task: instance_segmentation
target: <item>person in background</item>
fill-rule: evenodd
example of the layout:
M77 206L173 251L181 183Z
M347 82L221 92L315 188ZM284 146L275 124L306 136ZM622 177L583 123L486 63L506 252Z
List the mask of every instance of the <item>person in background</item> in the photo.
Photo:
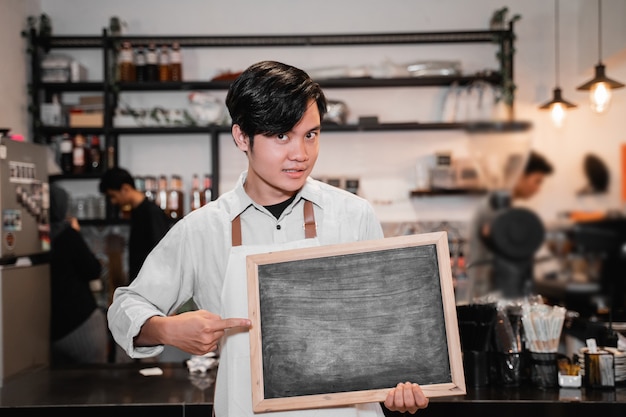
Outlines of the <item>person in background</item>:
M153 357L169 344L194 355L202 355L221 347L214 403L216 417L252 417L251 379L247 285L245 256L250 254L382 238L383 232L372 207L365 199L309 177L318 157L321 120L326 111L326 100L320 87L302 70L278 62L264 61L250 66L231 85L225 100L233 121L231 131L235 144L246 156L249 168L241 174L234 188L208 204L190 213L174 225L147 258L136 280L127 287L118 288L108 312L109 325L115 340L132 358ZM418 384L399 381L398 385L391 389L384 404L389 410L415 413L429 403ZM379 402L345 407L263 414L267 417L278 415L301 416L384 416ZM191 296L199 310L178 314L171 314Z
M100 262L91 250L80 232L80 227L76 218L68 218L69 195L63 188L53 184L50 188L50 215L51 237L50 265L51 277L51 324L50 328L51 346L51 366L61 366L71 364L98 363L106 363L108 355L108 333L105 312L98 305L89 283L100 278L102 267Z
M122 168L116 167L108 170L102 175L99 185L99 191L110 199L111 204L121 207L131 206L130 221L130 229L128 247L128 281L132 282L138 274L145 259L150 252L170 228L170 221L164 211L153 202L146 198L145 194L135 188L134 178L128 171Z
M491 276L493 253L485 243L485 239L489 234L488 226L485 226L495 213L490 196L488 196L481 201L470 222L469 243L467 266L468 276L470 284L470 301L475 298L484 296L496 290ZM535 151L531 151L527 160L524 170L511 191L511 203L528 200L538 193L546 177L554 172L550 162L542 155Z

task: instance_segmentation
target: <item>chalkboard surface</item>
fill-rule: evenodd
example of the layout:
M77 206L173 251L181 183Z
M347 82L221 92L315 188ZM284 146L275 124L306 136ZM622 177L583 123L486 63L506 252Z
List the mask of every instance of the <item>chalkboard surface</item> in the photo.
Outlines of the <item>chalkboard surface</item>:
M446 234L436 233L280 252L248 257L250 308L255 331L251 330L253 377L253 405L257 404L255 411L263 411L346 404L384 399L383 393L400 382L417 382L424 388L428 386L453 388L454 394L459 394L457 381L458 369L452 369L457 362L451 360L451 353L461 356L455 314L453 290L451 301L449 295L452 286ZM448 319L453 319L452 335L448 334L451 330L446 324ZM354 397L353 392L373 394ZM445 391L436 390L435 395L446 395ZM454 317L447 317L452 310Z

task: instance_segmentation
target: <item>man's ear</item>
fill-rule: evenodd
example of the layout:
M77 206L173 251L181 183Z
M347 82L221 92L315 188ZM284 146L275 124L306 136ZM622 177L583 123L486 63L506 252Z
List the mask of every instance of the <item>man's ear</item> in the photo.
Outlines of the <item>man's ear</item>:
M247 139L247 135L243 132L240 126L235 123L232 127L231 131L234 141L236 145L241 151L246 152L248 151L249 147L248 148L249 142Z

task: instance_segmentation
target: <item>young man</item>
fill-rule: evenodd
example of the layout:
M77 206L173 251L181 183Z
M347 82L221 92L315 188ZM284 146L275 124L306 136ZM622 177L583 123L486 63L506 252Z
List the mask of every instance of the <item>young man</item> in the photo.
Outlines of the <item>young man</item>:
M197 356L215 350L220 342L220 359L215 396L215 416L220 417L234 416L241 417L253 416L251 400L249 328L245 258L248 254L382 238L382 229L370 204L365 200L345 191L309 178L318 156L321 121L326 109L326 100L319 86L302 70L277 62L264 61L251 66L230 86L226 101L232 120L232 135L236 145L248 158L248 170L242 173L235 188L209 204L187 215L174 226L148 257L136 280L130 286L117 289L108 314L110 328L115 339L132 357L139 358L157 355L166 343ZM391 410L415 412L427 406L428 401L417 384L401 383L390 392L384 404ZM264 416L383 416L380 404L372 403L349 407L264 414ZM199 310L176 315L170 315L192 296Z
M485 239L489 237L490 231L488 225L490 219L494 216L498 209L493 207L493 201L490 194L479 205L470 223L468 265L468 275L470 282L470 300L458 300L462 301L470 301L474 298L483 296L499 289L495 287L492 273L493 253L485 243ZM540 189L545 177L553 172L552 166L545 157L534 151L531 151L522 174L516 182L510 194L511 203L523 200L527 200L534 196Z
M109 198L112 204L122 207L127 205L131 207L130 228L128 247L128 279L131 283L136 277L145 259L150 252L167 232L171 223L167 216L160 207L146 198L145 194L135 188L134 178L127 170L117 167L106 171L100 179L99 190Z

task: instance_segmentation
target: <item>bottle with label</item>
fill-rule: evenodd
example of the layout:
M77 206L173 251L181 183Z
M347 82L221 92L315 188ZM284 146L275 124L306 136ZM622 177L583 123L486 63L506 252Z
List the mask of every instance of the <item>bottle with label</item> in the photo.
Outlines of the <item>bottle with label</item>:
M138 82L144 82L147 80L146 69L146 56L144 50L144 48L140 46L137 50L134 57L135 69L135 80Z
M150 201L155 202L157 197L157 181L156 177L152 176L146 176L145 179L145 191L144 193L146 197Z
M165 175L160 175L158 181L158 186L155 202L169 217L168 204L167 178Z
M73 158L72 157L73 167L73 174L82 174L86 172L87 168L87 161L86 138L81 134L79 133L74 136L73 153L72 152Z
M158 67L159 73L159 81L164 82L170 81L170 58L169 49L165 44L161 48L159 55L159 63Z
M170 54L170 81L182 81L182 55L180 49L180 44L177 42L173 42Z
M150 43L146 55L146 80L152 82L159 80L158 61L158 57L156 47L154 43Z
M177 220L183 217L184 201L184 193L182 189L182 180L180 176L173 174L171 180L171 186L168 192L168 212L170 219Z
M115 167L115 148L112 144L107 147L107 168L111 168Z
M123 42L122 47L120 51L118 61L118 65L119 81L124 82L130 82L135 81L135 66L133 56L133 51L130 42L125 41L127 42Z
M60 163L61 169L64 174L71 174L73 171L73 143L71 137L67 134L63 134L62 139L60 145Z
M212 199L212 176L208 174L205 174L203 183L202 200L202 205L208 204Z
M138 192L139 191L145 195L145 177L138 175L133 177L135 188Z
M102 168L102 151L100 143L100 138L96 135L92 135L89 149L90 171L93 172L100 172Z
M192 187L190 197L190 209L191 211L195 210L199 208L203 205L203 194L200 188L200 180L197 174L193 174L192 181Z

